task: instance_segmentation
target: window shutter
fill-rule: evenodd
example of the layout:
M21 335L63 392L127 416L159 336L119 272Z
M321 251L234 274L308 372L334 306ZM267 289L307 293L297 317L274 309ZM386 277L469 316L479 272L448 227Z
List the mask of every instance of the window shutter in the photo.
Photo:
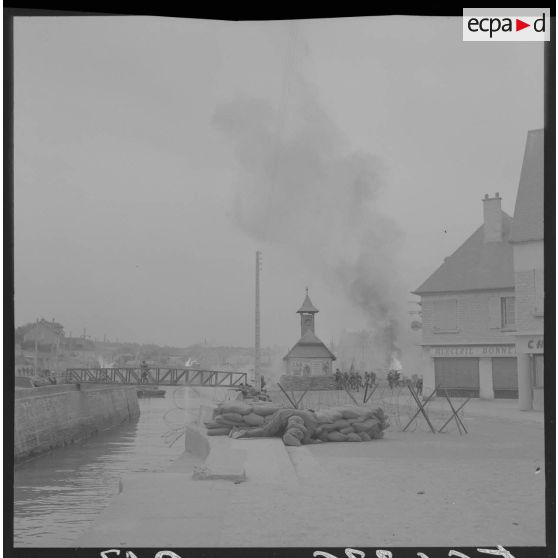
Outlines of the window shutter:
M457 315L457 300L453 299L443 300L435 301L432 306L433 312L433 322L434 330L439 331L456 331L458 326Z
M501 300L499 296L490 296L488 301L489 319L489 329L501 329Z

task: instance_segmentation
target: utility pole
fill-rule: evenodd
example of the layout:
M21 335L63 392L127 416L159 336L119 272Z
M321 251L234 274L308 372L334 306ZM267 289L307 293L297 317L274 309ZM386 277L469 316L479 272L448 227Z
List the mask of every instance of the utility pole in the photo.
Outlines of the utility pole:
M260 273L262 265L261 252L256 250L256 273L255 296L255 360L254 364L255 384L256 390L260 391L261 387L261 358L260 335Z
M36 333L35 337L34 354L34 375L36 378L37 374L37 358L38 342L37 338L39 330L38 329L39 320L37 318L36 325Z

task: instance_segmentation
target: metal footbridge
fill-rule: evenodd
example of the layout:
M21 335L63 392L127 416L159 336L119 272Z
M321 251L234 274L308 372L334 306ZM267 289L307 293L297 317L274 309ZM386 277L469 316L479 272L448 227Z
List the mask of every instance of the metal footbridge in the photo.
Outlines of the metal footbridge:
M75 368L67 369L64 380L68 383L124 384L133 385L148 385L166 386L183 385L203 387L238 387L242 384L247 382L247 373L243 372L214 371L210 370L171 368L150 368L146 370L138 368Z

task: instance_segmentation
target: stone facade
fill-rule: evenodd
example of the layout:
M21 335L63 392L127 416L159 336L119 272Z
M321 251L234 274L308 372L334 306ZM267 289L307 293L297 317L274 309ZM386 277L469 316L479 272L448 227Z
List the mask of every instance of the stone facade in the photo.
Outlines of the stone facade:
M515 328L502 328L501 299L505 297L515 297L514 289L495 290L439 295L422 295L422 343L427 345L448 344L476 344L499 343L508 344L513 342L508 334ZM435 306L437 301L456 301L456 328L450 331L439 328L435 322Z

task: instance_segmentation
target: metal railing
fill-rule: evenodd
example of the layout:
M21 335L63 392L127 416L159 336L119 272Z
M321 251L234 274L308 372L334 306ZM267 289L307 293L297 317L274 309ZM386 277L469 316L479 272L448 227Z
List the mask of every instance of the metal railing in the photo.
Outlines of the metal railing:
M146 370L139 368L75 368L67 369L64 375L64 382L69 383L84 383L146 385L186 385L204 387L237 387L247 382L247 372L233 372L192 369L162 368L157 367Z

